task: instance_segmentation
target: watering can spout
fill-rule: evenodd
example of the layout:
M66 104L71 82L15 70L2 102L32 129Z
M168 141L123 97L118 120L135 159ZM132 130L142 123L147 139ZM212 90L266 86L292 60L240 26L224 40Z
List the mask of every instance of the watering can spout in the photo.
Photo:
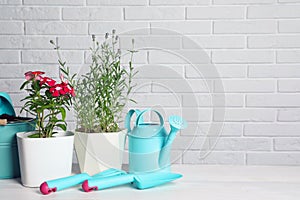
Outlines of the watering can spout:
M170 163L169 160L169 158L171 146L175 138L178 131L187 127L187 123L182 117L173 115L169 117L170 131L170 132L166 138L163 148L161 150L159 158L159 164L161 168L167 168Z

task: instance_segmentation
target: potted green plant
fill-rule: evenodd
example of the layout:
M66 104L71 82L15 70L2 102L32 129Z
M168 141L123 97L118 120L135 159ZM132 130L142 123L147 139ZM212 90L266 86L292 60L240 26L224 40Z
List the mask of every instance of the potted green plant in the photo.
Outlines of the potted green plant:
M21 112L26 111L36 117L36 129L32 132L21 132L17 133L17 138L22 184L31 187L38 187L43 181L60 177L71 175L74 136L74 133L67 131L66 114L66 110L69 110L72 105L72 101L75 95L74 89L72 85L74 78L69 76L69 68L59 60L60 66L60 81L56 82L55 80L44 75L44 72L38 71L30 71L25 73L25 80L20 89L27 91L28 95L21 101L25 102Z
M77 80L76 87L77 95L75 99L74 106L75 114L77 118L77 124L75 134L75 148L81 172L86 172L90 174L94 174L98 172L111 167L116 168L121 168L122 162L122 158L125 142L126 130L120 127L120 123L122 116L122 112L127 102L133 100L128 97L133 87L132 80L136 73L132 64L132 57L135 51L129 50L131 57L128 66L121 65L121 53L118 47L119 38L113 29L112 35L106 34L104 42L100 44L96 41L95 36L92 36L93 44L91 51L92 62L87 73Z

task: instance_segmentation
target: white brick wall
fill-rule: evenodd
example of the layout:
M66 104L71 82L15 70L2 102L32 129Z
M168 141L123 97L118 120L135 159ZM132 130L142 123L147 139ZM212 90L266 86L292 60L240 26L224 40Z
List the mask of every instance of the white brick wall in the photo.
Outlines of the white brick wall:
M255 165L300 165L300 4L300 0L0 0L0 91L9 92L18 111L22 105L19 101L25 94L18 89L27 70L42 70L52 77L58 77L57 57L49 42L57 37L62 50L62 54L74 72L90 63L89 48L91 44L91 34L96 34L100 41L104 34L115 28L121 35L121 47L123 51L131 47L131 38L135 38L135 45L139 50L133 60L140 72L134 81L138 85L133 96L139 102L138 107L142 108L154 106L166 116L174 113L183 115L189 122L189 127L185 130L181 131L173 146L172 158L178 163L191 164L232 164ZM74 116L71 112L68 119L74 128ZM211 150L210 154L204 158L200 157ZM220 129L221 135L214 133ZM123 61L129 60L126 54Z

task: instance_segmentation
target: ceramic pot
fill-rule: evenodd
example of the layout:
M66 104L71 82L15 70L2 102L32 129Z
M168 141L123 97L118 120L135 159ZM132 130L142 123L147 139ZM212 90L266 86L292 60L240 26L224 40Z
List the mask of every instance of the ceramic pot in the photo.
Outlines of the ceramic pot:
M72 132L59 132L55 134L50 138L29 138L28 136L33 134L35 132L17 132L17 138L19 158L21 175L21 181L24 186L31 187L39 187L42 182L49 180L54 179L71 175L74 135Z
M120 169L122 168L123 155L125 143L126 134L126 130L123 130L119 132L107 133L91 133L75 132L75 141L74 139L75 149L76 153L79 164L80 170L83 173L87 173L93 175L109 168L113 168Z

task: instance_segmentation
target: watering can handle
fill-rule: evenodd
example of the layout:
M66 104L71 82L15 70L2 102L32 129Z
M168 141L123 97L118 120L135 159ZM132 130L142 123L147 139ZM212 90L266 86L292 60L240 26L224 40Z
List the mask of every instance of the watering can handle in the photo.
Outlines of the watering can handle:
M155 110L153 110L149 108L150 109L147 109L141 112L138 116L136 120L136 126L138 126L141 122L142 124L144 112L145 113L149 111L151 111L155 112L158 116L160 121L160 125L162 126L164 125L164 121L163 118L159 112Z
M136 116L140 116L138 115L142 112L138 109L132 109L130 110L129 110L126 116L125 121L125 128L126 128L128 133L131 132L130 121L131 123L131 118L135 112ZM141 119L142 121L144 120L142 119Z

